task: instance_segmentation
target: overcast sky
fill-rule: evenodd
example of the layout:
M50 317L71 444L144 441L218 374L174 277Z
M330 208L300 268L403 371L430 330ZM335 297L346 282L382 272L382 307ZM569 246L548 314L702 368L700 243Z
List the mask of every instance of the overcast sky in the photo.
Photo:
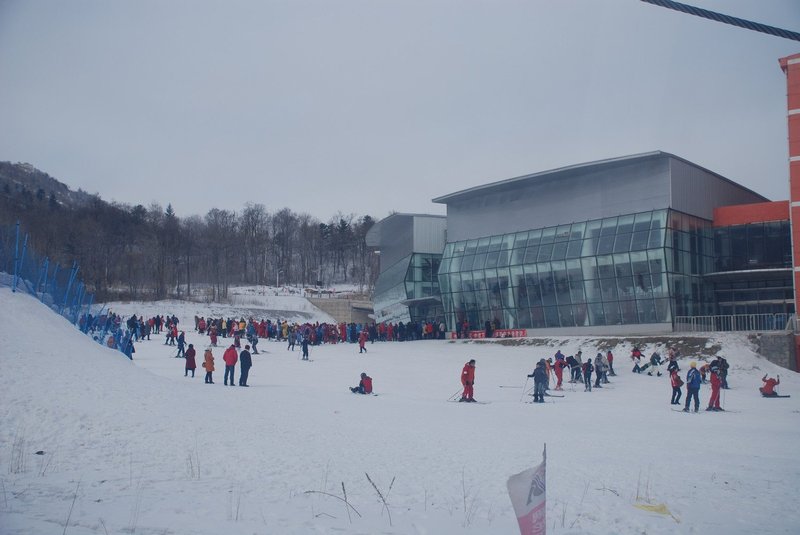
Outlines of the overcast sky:
M0 0L0 160L28 162L72 187L128 204L172 203L179 216L203 215L212 207L239 210L248 202L264 203L271 212L286 207L326 221L339 211L382 218L392 211L444 214L445 208L429 199L489 182L573 164L655 150L671 152L721 174L772 199L788 199L786 82L777 59L800 51L800 43L721 24L632 0L446 1L427 0L203 1ZM685 0L693 5L800 32L799 0Z

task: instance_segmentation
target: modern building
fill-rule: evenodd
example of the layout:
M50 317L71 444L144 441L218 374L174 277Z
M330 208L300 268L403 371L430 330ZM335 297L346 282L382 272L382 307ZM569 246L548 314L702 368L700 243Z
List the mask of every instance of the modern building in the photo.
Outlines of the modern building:
M430 313L443 311L448 330L467 322L471 329L482 329L488 320L501 329L524 329L526 333L595 334L671 332L677 323L696 322L752 321L781 329L794 311L788 203L775 203L730 180L670 153L654 152L570 166L475 187L432 200L447 205L446 240L438 256L432 241L426 241L425 257L438 264L438 288L425 272L411 271L412 258L421 253L420 244L409 240L415 216L393 215L376 225L381 249L381 271L375 298L376 320L380 310L393 310L385 317L396 317L404 305L416 307L409 315L417 319L436 319ZM382 254L389 242L395 247L389 260ZM417 284L424 284L425 292L410 293ZM388 236L407 236L397 242Z
M442 216L397 213L389 216L375 224L366 234L366 243L380 254L380 273L374 290L373 303L376 322L401 322L428 320L442 321L443 315L437 275L445 243L446 218Z

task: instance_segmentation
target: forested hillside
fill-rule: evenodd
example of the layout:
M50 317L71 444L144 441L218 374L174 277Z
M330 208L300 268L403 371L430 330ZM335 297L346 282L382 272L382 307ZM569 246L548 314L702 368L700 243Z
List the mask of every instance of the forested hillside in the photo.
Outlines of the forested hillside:
M75 192L53 178L29 165L0 162L0 224L7 230L18 220L31 237L30 246L37 252L65 265L77 260L81 269L81 277L99 299L121 298L142 299L185 295L202 287L213 300L226 296L230 284L314 284L319 281L325 284L348 283L371 287L378 273L378 258L369 252L365 243L365 234L374 223L373 217L341 213L324 223L309 215L286 208L270 211L263 204L243 202L240 210L212 209L204 215L178 217L171 206L112 203L79 190Z

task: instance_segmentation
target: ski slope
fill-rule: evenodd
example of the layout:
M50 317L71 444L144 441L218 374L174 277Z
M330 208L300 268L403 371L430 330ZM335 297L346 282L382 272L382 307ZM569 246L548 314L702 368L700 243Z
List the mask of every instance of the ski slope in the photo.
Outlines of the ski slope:
M618 375L609 387L588 393L566 384L565 397L543 404L520 403L522 388L537 359L553 355L556 345L565 353L595 354L588 339L553 339L554 347L511 347L490 343L435 341L372 344L363 356L355 343L311 348L311 362L303 362L282 343L261 341L247 388L223 386L222 347L216 349L215 385L204 385L202 367L193 378L184 376L183 361L158 336L137 345L133 361L98 345L30 297L0 287L0 492L0 534L307 534L311 533L396 534L514 534L518 528L504 484L509 476L540 463L543 443L548 449L547 512L549 533L668 534L800 533L800 513L793 506L799 486L800 400L798 376L753 355L745 336L729 335L716 338L731 365L729 391L723 391L723 406L732 412L687 414L671 411L669 379L630 374L628 346L616 348ZM469 357L477 360L475 396L486 404L447 403L460 388L459 374ZM794 394L790 399L763 400L756 390L764 373L781 374L780 392ZM373 376L377 397L350 394L362 370ZM168 310L189 326L197 305L176 303ZM633 506L637 503L665 504L672 516L650 513ZM187 329L187 340L202 353L207 340ZM388 503L387 511L365 474L369 475ZM352 510L340 500L343 484ZM709 388L702 386L701 406L708 400ZM680 361L685 374L690 359Z

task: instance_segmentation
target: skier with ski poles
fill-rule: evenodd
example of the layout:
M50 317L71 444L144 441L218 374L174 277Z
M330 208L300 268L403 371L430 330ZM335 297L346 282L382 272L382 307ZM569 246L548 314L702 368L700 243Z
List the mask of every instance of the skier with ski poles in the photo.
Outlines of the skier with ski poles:
M470 359L464 366L461 376L461 380L463 387L463 391L462 396L459 401L462 402L474 402L476 401L473 396L473 391L475 371L475 359Z
M527 376L534 379L534 386L533 403L544 403L545 390L548 380L544 358L537 363L535 370Z

